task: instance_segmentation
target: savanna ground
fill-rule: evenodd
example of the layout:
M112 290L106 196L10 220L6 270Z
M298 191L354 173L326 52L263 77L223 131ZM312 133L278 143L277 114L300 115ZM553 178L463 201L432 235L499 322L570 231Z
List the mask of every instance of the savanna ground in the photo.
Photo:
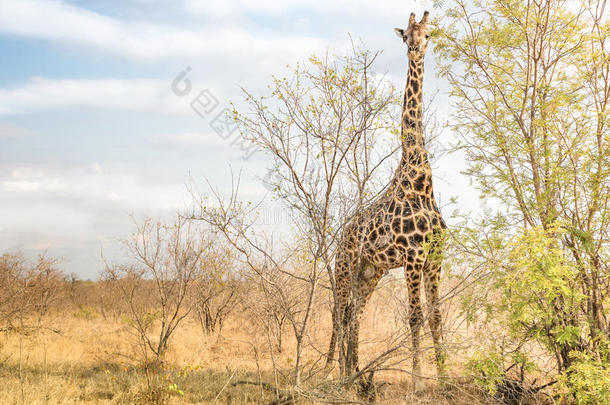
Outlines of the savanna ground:
M291 371L294 366L295 339L288 326L284 324L280 351L276 332L273 337L266 334L244 300L228 315L221 330L206 335L195 316L188 316L176 330L162 364L158 368L144 363L128 313L96 296L104 289L101 282L79 282L88 296L59 299L43 318L30 317L23 320L23 326L2 331L0 345L0 399L5 404L32 404L191 403L214 404L279 403L366 403L354 392L337 391L338 370L314 372L304 385L314 387L311 392L304 391L295 396L291 392ZM467 330L459 316L455 301L445 305L445 322L452 334L449 339L463 344L454 348L448 366L448 379L442 383L437 380L429 341L425 339L424 372L428 377L425 391L414 394L410 387L408 347L403 359L395 363L395 370L378 371L375 376L377 403L459 404L500 403L464 374L463 357L477 349L473 330ZM398 272L383 279L366 310L362 326L361 355L364 363L386 350L393 335L404 326L404 283ZM308 350L305 355L304 368L314 369L323 360L331 329L329 295L317 300ZM446 281L445 291L455 282Z

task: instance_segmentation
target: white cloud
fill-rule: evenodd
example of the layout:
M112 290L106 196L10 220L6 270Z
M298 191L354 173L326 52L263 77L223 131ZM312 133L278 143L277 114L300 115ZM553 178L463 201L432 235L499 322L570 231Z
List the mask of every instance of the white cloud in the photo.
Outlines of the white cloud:
M20 164L16 166L0 162L0 199L2 206L0 213L0 253L20 249L35 254L46 250L52 257L65 256L73 261L61 266L66 270L78 272L81 276L94 277L101 264L96 262L103 246L106 258L117 259L120 252L116 249L116 240L127 237L133 228L128 214L132 213L138 218L147 215L157 218L169 218L176 210L186 208L193 201L186 186L186 173L178 173L159 163L95 162L81 165L59 164ZM228 174L226 166L220 168L212 166L204 171L216 180ZM245 198L255 199L248 192L260 196L266 190L250 186L243 189ZM204 183L198 170L197 175L203 187ZM229 180L220 184L230 184Z
M155 113L172 114L188 113L188 105L171 93L170 83L162 80L127 80L111 79L89 80L52 80L40 78L33 78L23 86L15 89L0 89L0 114L15 114L28 112L34 110L55 108L78 107L125 111L151 112ZM3 129L0 125L0 135Z
M126 237L130 229L129 213L163 216L185 206L189 200L184 185L172 178L163 167L151 165L130 163L110 163L106 162L79 166L64 165L26 164L6 170L0 170L0 200L3 208L0 212L0 246L7 250L21 249L38 251L47 250L54 256L66 254L72 258L79 257L77 261L68 266L69 270L92 276L91 269L75 267L90 263L100 256L101 240Z
M407 16L412 11L416 12L433 6L433 1L424 1L411 4L407 4L402 0L388 0L375 2L368 0L335 0L326 2L306 0L185 0L185 7L188 11L204 16L221 17L246 13L259 13L277 17L291 12L312 13L361 19L397 17L403 14Z
M91 169L92 169L94 173L98 174L102 174L104 173L104 169L103 168L99 163L95 162L91 164Z
M5 122L0 122L0 139L14 139L27 137L32 135L32 132L29 130L20 126L11 123ZM0 112L1 115L1 109Z
M250 54L272 53L307 53L322 46L319 39L305 37L283 38L272 38L256 37L246 30L239 27L225 28L219 30L203 29L196 31L138 21L123 21L70 5L60 1L42 0L0 0L0 32L57 42L80 45L119 54L126 57L141 60L157 60L165 58L188 58L203 57L223 53L246 52Z
M149 140L152 144L164 147L175 148L210 147L225 147L230 143L211 131L210 133L203 133L185 132L187 133L167 134L158 134L150 136Z
M143 208L158 209L171 209L177 207L184 194L183 185L173 179L162 167L143 164L109 163L94 163L90 165L71 167L73 166L23 165L8 171L6 175L0 177L0 195L4 201L17 197L22 198L27 195L39 197L43 200L51 200L62 201L65 205L88 204L92 207L119 202L126 209L139 209Z
M53 179L47 182L24 180L4 181L0 183L0 192L40 192L38 191L47 192L60 192L66 190L65 183L64 185L60 179Z
M303 5L307 3L303 1L277 0L243 1L245 0L185 0L186 9L190 12L200 15L211 17L223 17L240 13L241 12L256 12L271 15L280 15L286 13L289 9L299 5Z

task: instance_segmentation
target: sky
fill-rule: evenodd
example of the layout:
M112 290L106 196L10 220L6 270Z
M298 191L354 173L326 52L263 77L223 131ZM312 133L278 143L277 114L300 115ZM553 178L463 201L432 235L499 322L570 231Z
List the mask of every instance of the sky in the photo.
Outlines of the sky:
M346 48L350 35L363 40L368 48L383 51L377 66L399 88L403 89L408 65L404 45L393 33L393 28L406 26L410 12L433 11L432 2L340 0L329 2L293 0L0 0L0 253L20 251L31 257L43 253L61 259L60 268L83 278L96 278L105 263L121 256L120 243L133 230L131 216L165 217L190 205L189 183L204 187L208 182L220 191L229 191L231 172L242 172L241 197L250 201L266 197L263 180L269 160L259 152L250 156L235 143L234 135L217 126L216 116L231 102L241 100L240 86L255 94L263 94L273 74L286 75L288 66L307 59L311 54ZM435 192L442 202L456 196L462 206L472 206L477 199L460 170L465 166L460 155L445 155L434 164ZM446 82L436 76L435 55L429 50L426 58L425 91L429 94L439 91L436 101L437 112L446 118L450 113ZM456 139L446 130L439 141L447 146ZM267 208L273 212L282 208L271 205Z

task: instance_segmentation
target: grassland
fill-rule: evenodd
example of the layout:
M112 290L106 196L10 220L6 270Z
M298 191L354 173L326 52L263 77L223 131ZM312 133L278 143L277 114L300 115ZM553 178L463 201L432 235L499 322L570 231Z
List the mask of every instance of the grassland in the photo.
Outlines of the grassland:
M0 336L0 402L4 404L119 404L136 403L204 404L297 403L332 403L362 402L354 393L336 391L338 374L336 370L315 374L304 382L302 391L295 395L289 383L294 360L295 341L287 327L281 352L275 348L271 357L268 337L246 311L236 311L227 320L221 332L205 336L196 320L187 318L176 331L163 364L154 368L142 362L136 338L125 317L102 317L93 307L67 307L62 311L55 311L44 319L39 328L5 330ZM490 403L490 399L462 376L460 358L451 358L449 368L450 378L442 384L433 378L429 379L426 391L415 394L409 389L409 377L402 371L390 370L378 372L375 376L377 403L460 404ZM396 301L387 298L396 293L390 286L377 291L364 316L361 347L363 361L375 357L387 344L387 339L400 325L400 312ZM316 313L306 355L305 368L314 367L327 347L330 330L329 310L321 308ZM428 355L424 372L432 377L436 374ZM405 358L400 367L408 369L409 359Z

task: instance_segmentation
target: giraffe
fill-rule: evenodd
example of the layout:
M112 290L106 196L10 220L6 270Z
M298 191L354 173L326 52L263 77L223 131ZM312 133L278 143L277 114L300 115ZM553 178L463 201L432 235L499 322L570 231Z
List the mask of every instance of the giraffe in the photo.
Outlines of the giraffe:
M434 198L431 169L426 152L422 123L422 99L423 67L429 36L427 23L429 14L427 10L418 24L415 19L415 14L411 13L407 30L395 28L395 32L408 47L409 67L403 102L401 125L402 156L393 178L378 200L355 214L344 227L335 259L335 307L333 313L333 328L328 355L327 365L333 360L336 345L339 340L339 354L343 360L341 372L348 376L358 369L358 344L360 320L365 306L381 277L393 268L403 267L409 296L409 322L413 351L413 386L417 391L423 387L419 357L419 333L424 319L420 300L422 280L430 313L428 320L434 344L438 372L442 375L445 356L441 344L441 319L438 288L441 268L439 255L441 248L440 237L446 226ZM347 337L347 350L343 349Z

